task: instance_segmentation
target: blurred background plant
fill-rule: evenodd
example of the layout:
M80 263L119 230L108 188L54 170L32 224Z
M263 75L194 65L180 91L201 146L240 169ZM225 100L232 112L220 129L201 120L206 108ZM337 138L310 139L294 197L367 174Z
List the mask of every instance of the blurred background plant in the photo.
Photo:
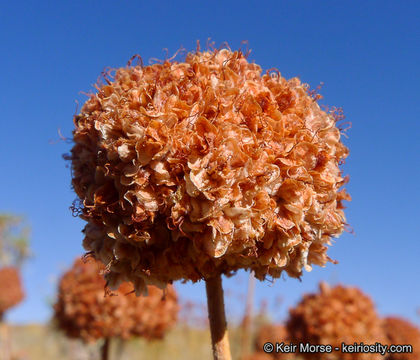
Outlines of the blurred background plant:
M0 217L0 359L7 360L11 359L12 350L10 344L11 334L7 325L4 321L4 314L11 308L19 304L24 298L24 292L20 274L20 268L25 260L30 256L29 243L29 227L22 217L9 214L1 214Z
M0 267L8 266L21 267L24 261L32 255L29 247L29 242L30 228L23 217L10 214L0 214Z
M289 315L285 322L281 323L270 322L268 317L265 323L260 323L254 335L254 353L248 356L241 357L241 360L286 360L299 359L310 360L315 359L319 360L344 359L354 360L371 359L398 360L420 360L420 329L409 320L396 316L382 318L377 314L375 305L368 295L363 292L358 288L340 285L331 287L323 281L319 286L319 292L306 294L297 305L289 309ZM388 352L384 355L377 353L342 353L334 350L331 354L325 353L300 353L284 354L273 352L269 354L264 353L263 347L266 342L274 343L296 344L303 343L331 345L340 347L342 342L346 344L362 343L372 345L378 342L383 345L412 345L412 352L394 353Z
M119 339L117 358L120 358L123 349L124 341L131 338L140 337L150 340L162 339L167 332L175 325L179 309L177 295L174 288L170 285L163 291L154 286L148 286L148 296L136 296L132 285L128 283L122 283L116 291L111 292L108 288L103 276L106 271L105 266L91 257L76 258L72 267L62 276L59 285L57 302L54 307L54 320L57 328L61 330L71 339L80 339L85 343L93 343L98 340L102 340L101 353L101 359L106 360L110 358L110 348L112 339Z
M389 354L386 359L389 360L415 360L420 359L420 329L408 320L400 317L393 316L384 318L382 323L383 327L386 337L387 341L386 340L387 345L396 344L410 344L413 348L413 353L401 353Z
M329 344L333 347L340 347L342 342L346 344L361 343L367 344L384 343L385 337L375 305L370 297L357 288L339 285L331 288L327 283L321 282L319 286L319 292L305 295L298 305L289 311L289 318L286 324L290 338L294 341L313 344ZM382 354L366 353L343 353L334 351L330 354L326 353L309 353L302 354L305 359L312 360L326 359L331 360L382 360Z
M343 319L341 311L352 312L356 307L362 316L367 312L367 318L373 319L375 331L382 331L385 336L381 340L383 344L411 344L414 350L412 354L387 354L382 360L419 360L418 351L420 347L420 329L408 320L396 316L383 318L376 316L373 304L366 294L361 293L359 289L346 286L334 287L329 290L323 285L324 289L333 293L327 296L320 293L306 294L297 305L289 309L289 318L282 321L274 321L276 314L267 312L266 301L261 304L260 308L250 320L253 330L250 334L252 345L252 354L243 355L243 329L241 321L231 322L230 328L233 360L302 360L306 358L300 354L266 354L263 350L264 343L271 342L296 343L300 341L313 343L331 340L315 340L314 334L317 332L325 337L333 327L338 334L336 338L345 338L346 343L360 340L351 334L355 327L367 330L372 329L372 324L367 326L357 316L351 315L347 317L347 326L338 329L337 324ZM207 343L210 335L207 328L206 309L199 304L190 301L181 305L179 321L163 340L155 341L137 337L122 341L115 338L115 345L110 350L111 357L119 360L144 359L167 360L168 358L185 360L210 359L212 355ZM63 360L99 360L101 342L87 344L79 339L69 339L61 332L56 332L56 325L52 322L46 326L36 325L14 326L14 341L15 347L19 346L20 351L15 359L20 360L50 360L59 358ZM305 313L309 310L313 311L313 319L303 318L298 328L311 327L309 335L297 337L291 334L297 331L286 327L287 323L296 324L296 315ZM316 358L321 360L328 359L325 355L317 354ZM359 354L353 354L353 359L364 358ZM321 326L322 319L329 319ZM331 305L320 307L321 303ZM378 330L378 323L382 329Z

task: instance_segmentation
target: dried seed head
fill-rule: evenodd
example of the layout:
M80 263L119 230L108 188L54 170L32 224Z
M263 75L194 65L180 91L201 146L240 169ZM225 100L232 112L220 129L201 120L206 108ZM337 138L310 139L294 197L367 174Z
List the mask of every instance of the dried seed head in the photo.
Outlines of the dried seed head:
M178 309L177 296L173 287L169 286L163 291L153 286L147 286L148 296L137 297L134 293L132 284L123 283L115 293L105 293L105 281L102 274L105 270L103 264L90 258L85 262L80 259L76 260L72 268L64 274L60 281L57 302L54 307L56 323L70 338L79 338L86 342L90 342L102 338L120 337L126 339L136 335L150 339L162 338L166 331L176 323Z
M404 319L396 317L388 317L383 320L383 326L386 336L387 340L387 344L392 344L396 345L407 344L411 345L413 348L413 353L398 353L390 354L385 358L388 360L413 360L420 359L420 329L410 322Z
M17 268L13 267L4 267L0 269L0 321L6 311L20 303L24 298L24 294L21 281L19 272Z
M75 118L74 145L72 152L73 186L82 203L81 216L86 222L84 247L109 267L108 280L114 284L130 279L141 293L146 283L162 285L180 279L197 281L217 273L229 275L242 268L252 269L260 281L267 276L278 277L284 269L291 277L300 277L303 268L310 270L312 264L323 266L331 259L325 254L332 238L341 234L345 224L342 201L351 199L341 187L345 182L338 165L348 156L348 149L340 142L340 134L333 115L322 110L315 99L308 94L308 87L296 78L287 81L278 73L261 75L261 68L253 63L249 63L241 52L223 49L188 54L185 61L116 69L115 77L91 96Z
M282 325L267 324L260 327L257 333L255 345L255 349L257 353L261 353L263 351L265 343L269 342L273 344L284 342L288 344L290 340L286 327ZM295 358L295 354L291 353L283 353L274 351L270 355L269 359L282 360L290 360Z
M320 287L320 293L305 295L302 301L294 308L290 310L287 326L291 339L295 342L308 342L312 344L329 344L335 347L341 347L341 343L351 344L355 342L367 344L384 343L384 333L381 326L381 322L376 313L374 305L370 298L356 288L338 286L331 288L324 283ZM366 353L342 353L334 350L331 354L307 353L301 355L306 359L353 360L381 360L383 355Z
M240 359L243 360L273 360L274 358L273 356L263 352L257 352L250 355L246 356Z

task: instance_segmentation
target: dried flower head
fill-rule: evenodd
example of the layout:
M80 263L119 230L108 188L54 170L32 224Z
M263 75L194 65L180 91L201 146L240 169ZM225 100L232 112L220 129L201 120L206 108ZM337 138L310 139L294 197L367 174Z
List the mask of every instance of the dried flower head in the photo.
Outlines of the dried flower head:
M383 326L386 336L387 340L387 344L402 345L410 344L413 348L413 353L391 353L387 355L386 360L415 360L420 359L420 329L410 322L404 319L396 317L388 317L383 320Z
M260 327L257 333L255 345L255 349L257 353L263 352L264 344L268 342L274 344L283 342L290 343L289 336L287 330L283 325L268 324ZM274 351L270 354L269 359L282 360L289 360L295 358L295 353L283 353Z
M1 320L5 312L9 309L15 306L21 302L24 298L24 294L22 286L21 280L18 269L14 267L4 267L0 269L0 320Z
M266 353L262 352L257 352L252 354L241 358L241 360L273 360L273 357L270 355Z
M332 238L341 234L345 224L342 201L351 199L341 188L345 181L338 166L348 156L348 149L340 142L340 134L333 115L322 110L315 99L308 94L308 86L296 78L287 81L277 72L262 74L260 66L249 62L241 52L223 49L188 54L184 62L165 62L144 67L140 65L117 69L114 78L106 77L107 84L98 87L98 93L91 95L75 119L74 144L71 154L74 188L80 200L82 217L86 221L84 247L109 267L108 279L111 286L130 279L140 293L147 282L161 286L179 279L196 281L220 274L230 275L240 268L252 269L261 281L267 276L278 277L284 269L291 277L300 277L303 268L310 270L312 264L323 266L331 259L325 254Z
M105 294L105 280L101 274L104 270L104 265L89 258L86 262L78 258L70 270L63 275L59 285L58 300L54 308L55 312L55 319L59 327L71 338L80 338L87 343L102 338L120 337L125 339L134 336L140 336L149 339L162 338L166 331L175 324L178 311L177 295L173 287L169 286L164 292L153 286L148 286L148 296L137 297L134 293L132 284L123 283L115 293Z
M384 334L373 303L369 297L356 288L337 286L332 288L321 282L319 294L309 294L304 296L302 301L294 308L290 310L287 326L291 339L295 342L307 342L314 344L332 345L334 347L341 347L341 343L351 344L355 342L367 344L383 343ZM331 354L309 353L300 354L306 359L351 360L369 360L382 359L382 355L367 353L343 353L334 350Z

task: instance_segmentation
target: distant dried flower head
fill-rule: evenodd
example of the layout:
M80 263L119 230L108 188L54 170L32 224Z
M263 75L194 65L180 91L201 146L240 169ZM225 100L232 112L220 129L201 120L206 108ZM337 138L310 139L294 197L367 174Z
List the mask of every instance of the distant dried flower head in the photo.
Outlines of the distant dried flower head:
M332 345L334 347L341 347L341 343L351 344L362 342L366 344L384 343L384 335L380 320L376 313L374 305L369 297L356 288L338 286L331 288L323 282L320 286L320 293L305 295L300 303L295 308L291 309L287 326L292 342L307 342L314 344ZM366 353L343 353L334 350L331 354L308 353L300 354L305 359L352 360L370 360L383 359L382 355Z
M71 154L74 188L80 199L82 218L86 221L84 247L110 267L109 279L111 286L130 279L140 293L146 283L164 285L178 279L197 281L221 273L229 275L242 268L253 270L260 281L267 276L278 277L284 269L291 277L300 277L303 268L310 270L312 264L323 266L331 259L325 254L332 238L341 234L345 224L342 201L351 199L341 187L346 182L338 166L348 156L348 150L340 141L340 132L331 113L326 113L308 93L308 86L297 79L285 80L278 72L262 75L260 66L249 62L241 52L223 49L188 54L184 63L166 61L162 64L121 68L88 100L75 118L74 145Z
M252 354L241 358L241 360L273 360L273 357L270 355L266 353L262 352L257 352Z
M134 336L140 336L149 339L162 338L166 331L175 324L178 311L177 295L173 287L168 286L165 292L153 286L148 286L148 296L137 297L133 292L133 285L124 282L115 293L105 295L105 281L101 273L105 269L102 264L91 259L85 262L78 258L70 270L63 275L59 285L58 300L54 308L55 312L55 319L59 327L71 338L80 338L87 343L102 338L120 337L125 339Z
M0 321L6 311L20 303L24 298L24 294L20 277L18 269L14 267L4 267L0 269Z
M388 354L386 358L388 360L415 360L420 359L420 329L410 322L404 319L396 317L388 317L383 320L383 326L386 336L387 340L387 344L402 345L410 344L413 348L413 353L399 353Z
M263 347L265 343L269 342L273 344L284 342L288 344L290 341L289 336L287 330L284 325L267 324L260 327L258 331L256 336L255 349L257 353L263 352ZM282 360L289 360L295 358L295 354L291 353L283 353L274 351L270 354L269 359Z

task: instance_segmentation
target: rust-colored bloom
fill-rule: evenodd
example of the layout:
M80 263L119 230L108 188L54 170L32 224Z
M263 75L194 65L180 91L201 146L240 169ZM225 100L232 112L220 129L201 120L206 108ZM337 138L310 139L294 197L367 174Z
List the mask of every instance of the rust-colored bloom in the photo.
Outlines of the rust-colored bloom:
M267 324L260 327L257 333L256 340L255 344L256 350L262 350L263 346L267 341L272 343L286 341L288 338L287 330L283 325Z
M273 344L284 342L285 344L289 344L291 342L286 328L282 325L271 324L267 324L260 327L257 333L255 344L255 349L257 354L263 352L264 346L265 343L269 342ZM282 360L289 360L295 358L296 354L292 352L293 353L284 353L273 351L270 355L269 359Z
M262 352L257 352L252 354L241 358L241 360L273 360L273 357L270 355L266 353Z
M291 309L287 326L292 342L308 342L312 344L329 345L340 348L342 341L346 344L362 343L367 344L384 343L384 333L373 303L369 297L356 288L340 286L332 288L321 282L320 293L305 295L303 299L295 308ZM300 354L306 359L353 360L381 360L383 355L366 353L342 353L334 350L331 354L309 353Z
M386 360L415 360L420 359L420 329L410 322L404 319L397 317L388 317L383 320L383 326L386 336L388 345L410 345L414 348L412 353L391 353L387 355Z
M340 142L340 134L333 115L322 110L315 99L308 94L308 86L296 78L287 81L278 73L261 74L260 66L249 62L241 52L224 49L187 54L186 61L121 68L85 103L79 115L75 116L74 145L71 154L74 188L80 199L82 218L86 221L84 247L110 268L107 278L112 287L127 279L134 283L137 292L142 292L147 284L164 285L178 279L197 281L219 274L229 275L242 268L253 270L260 281L267 276L278 277L284 269L291 277L300 277L303 268L309 271L312 264L323 266L331 259L325 254L332 238L341 234L345 224L342 201L350 198L341 187L345 182L338 165L348 156L348 149Z
M10 266L8 267L4 267L0 269L0 320L1 320L5 312L9 309L15 306L21 302L24 298L24 293L19 272L17 268Z
M162 338L165 332L175 324L178 311L177 295L173 287L169 286L164 292L153 286L148 286L148 296L137 297L133 292L133 285L124 282L115 293L105 295L105 280L101 274L104 270L103 264L92 259L85 261L78 259L70 270L64 274L59 283L58 299L54 308L55 312L55 319L59 327L71 338L80 338L86 342L94 341L101 338L119 337L124 339L134 336L140 336L149 339Z

